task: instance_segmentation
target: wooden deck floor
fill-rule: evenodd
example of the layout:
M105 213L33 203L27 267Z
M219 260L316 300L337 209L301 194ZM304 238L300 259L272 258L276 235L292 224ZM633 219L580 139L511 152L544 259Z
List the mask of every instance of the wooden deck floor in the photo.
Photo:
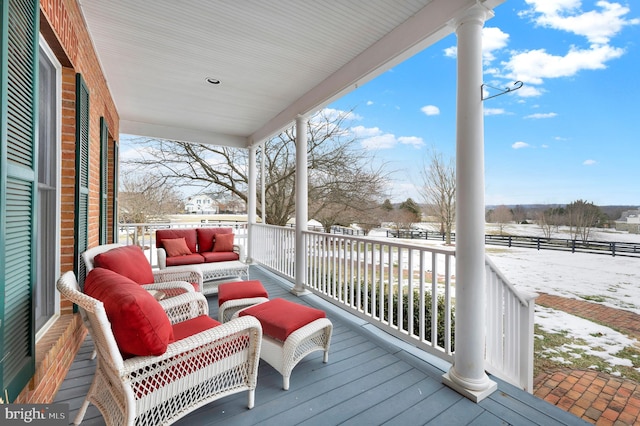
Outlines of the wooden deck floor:
M273 425L278 426L301 425L396 425L409 426L426 424L439 425L584 425L588 423L552 405L497 379L499 389L479 404L475 404L441 383L441 376L448 367L445 363L403 343L359 319L347 314L312 295L297 298L288 291L291 285L259 267L251 267L250 279L260 279L268 290L270 298L281 297L326 310L334 326L328 364L322 363L322 354L318 352L310 355L293 370L289 391L282 390L282 377L264 361L260 365L255 407L248 411L246 393L237 394L214 402L181 419L175 424L192 426L224 424L229 425ZM70 404L70 421L74 419L92 380L95 362L89 359L93 344L87 339L78 354L54 402ZM103 425L104 421L96 408L91 404L82 425ZM217 297L210 296L210 315L217 318Z

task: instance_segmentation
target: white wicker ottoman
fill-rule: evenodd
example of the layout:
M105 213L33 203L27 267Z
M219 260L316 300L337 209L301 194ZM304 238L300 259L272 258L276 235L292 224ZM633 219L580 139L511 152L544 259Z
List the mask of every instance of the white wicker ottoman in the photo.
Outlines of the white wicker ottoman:
M268 293L259 280L249 280L247 281L238 281L220 284L218 287L218 320L222 323L228 322L237 311L259 303L268 302Z
M263 330L263 336L260 357L278 371L283 377L283 389L288 390L292 370L305 356L316 351L324 351L323 363L327 363L332 329L332 324L323 311L278 298L238 311L234 316L241 316L248 315L256 317L261 323Z

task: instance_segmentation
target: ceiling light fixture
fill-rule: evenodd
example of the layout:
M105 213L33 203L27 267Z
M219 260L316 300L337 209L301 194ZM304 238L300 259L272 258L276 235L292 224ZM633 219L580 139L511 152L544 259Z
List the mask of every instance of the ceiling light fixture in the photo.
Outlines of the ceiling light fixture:
M217 79L212 77L209 77L205 78L205 80L206 82L214 85L217 85L221 83L220 80Z

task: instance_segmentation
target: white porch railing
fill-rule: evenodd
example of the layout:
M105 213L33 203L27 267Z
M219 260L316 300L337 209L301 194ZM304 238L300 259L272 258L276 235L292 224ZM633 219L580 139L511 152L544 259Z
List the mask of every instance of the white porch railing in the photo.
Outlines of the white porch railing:
M234 229L235 239L234 243L239 245L244 252L240 258L244 258L246 254L247 227L246 222L201 222L181 222L177 223L163 222L141 223L122 223L118 224L119 235L119 243L127 245L137 245L142 248L150 263L154 268L158 267L157 258L157 252L155 244L155 231L159 229L179 228L214 227L230 227Z
M535 299L539 296L535 293L529 293L516 290L513 286L490 259L486 257L485 265L486 269L487 308L486 309L487 327L485 353L485 366L488 372L529 392L533 393L533 343Z
M252 246L252 260L266 267L272 271L280 275L290 279L294 279L295 273L295 228L261 224L252 225L252 235L250 243Z
M391 334L449 362L453 362L455 323L455 252L449 249L419 246L400 242L305 231L304 236L307 264L305 282L308 289L325 299L372 323ZM533 370L533 316L535 295L521 295L487 257L486 268L487 300L486 368L491 373L527 391L532 392ZM293 281L295 273L295 233L293 229L267 225L254 225L252 241L253 260L273 271Z

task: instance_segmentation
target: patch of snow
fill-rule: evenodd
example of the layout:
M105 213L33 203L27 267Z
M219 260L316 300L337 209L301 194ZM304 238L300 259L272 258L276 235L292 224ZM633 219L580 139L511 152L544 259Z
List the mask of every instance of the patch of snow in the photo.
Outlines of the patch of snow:
M581 358L580 352L585 354L601 358L612 367L619 366L633 367L631 360L619 358L614 355L626 347L633 345L636 341L612 329L572 315L556 310L536 305L536 316L535 323L547 333L564 334L571 338L584 340L585 345L571 344L566 344L554 349L575 358ZM555 356L552 360L556 360Z

